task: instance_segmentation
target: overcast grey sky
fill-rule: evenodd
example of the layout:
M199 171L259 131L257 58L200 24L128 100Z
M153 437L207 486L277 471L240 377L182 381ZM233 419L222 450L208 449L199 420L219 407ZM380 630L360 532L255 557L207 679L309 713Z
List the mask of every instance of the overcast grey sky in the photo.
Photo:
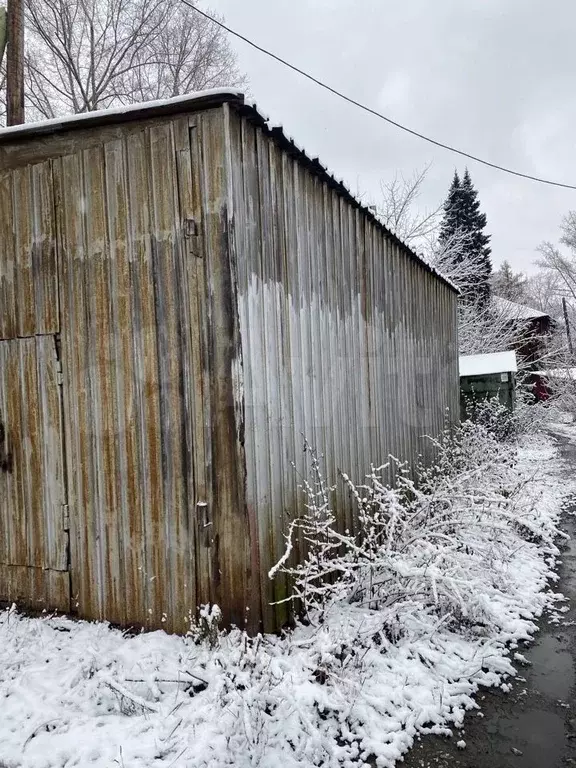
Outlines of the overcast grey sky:
M573 0L322 0L211 0L210 5L225 16L230 26L344 92L419 131L495 162L535 175L576 185L576 58L574 51L576 4ZM422 205L429 206L444 198L455 168L464 170L464 159L420 141L338 99L239 41L234 41L241 65L249 77L252 95L259 107L311 154L316 156L354 191L361 190L372 200L377 200L381 179L390 179L396 171L408 175L432 161ZM571 208L576 208L576 191L556 189L502 174L469 161L469 168L487 217L495 265L507 258L516 269L531 270L537 244L544 239L557 240L559 219Z

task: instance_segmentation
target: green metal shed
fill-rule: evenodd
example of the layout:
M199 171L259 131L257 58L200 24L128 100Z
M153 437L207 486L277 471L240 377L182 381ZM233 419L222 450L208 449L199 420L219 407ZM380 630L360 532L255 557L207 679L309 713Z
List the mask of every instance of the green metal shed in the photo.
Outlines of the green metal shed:
M463 355L459 357L460 389L460 408L461 420L471 416L471 409L477 401L492 398L498 398L501 404L513 411L515 403L515 381L517 370L516 352L512 350L502 352L471 355Z

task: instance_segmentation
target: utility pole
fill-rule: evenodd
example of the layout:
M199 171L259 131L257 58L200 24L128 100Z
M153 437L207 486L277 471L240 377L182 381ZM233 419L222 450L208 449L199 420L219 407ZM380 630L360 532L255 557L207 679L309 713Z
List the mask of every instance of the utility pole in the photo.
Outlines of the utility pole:
M6 41L6 8L2 6L0 9L0 66L2 63L5 49Z
M568 344L570 355L573 361L574 353L572 339L568 314L566 298L562 296L562 301L564 317L565 321Z
M6 94L7 122L8 126L24 123L25 119L24 104L24 0L8 0L7 11L7 49L6 72Z

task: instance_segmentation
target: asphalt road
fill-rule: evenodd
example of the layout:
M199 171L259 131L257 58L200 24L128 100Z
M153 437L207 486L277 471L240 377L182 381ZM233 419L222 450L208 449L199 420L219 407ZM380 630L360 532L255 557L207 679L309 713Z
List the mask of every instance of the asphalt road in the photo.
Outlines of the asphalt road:
M570 599L568 612L563 614L559 624L553 624L546 618L541 621L541 629L532 645L525 649L519 649L531 662L531 666L520 667L511 692L507 694L488 690L478 693L477 700L481 708L481 715L472 712L466 719L463 730L455 732L453 738L425 737L405 756L403 768L562 768L576 764L576 519L576 499L568 505L563 527L572 539L563 548L559 573L561 582L553 587ZM564 455L570 462L571 471L576 472L576 446L559 437ZM462 750L455 745L460 740L466 741L466 748Z

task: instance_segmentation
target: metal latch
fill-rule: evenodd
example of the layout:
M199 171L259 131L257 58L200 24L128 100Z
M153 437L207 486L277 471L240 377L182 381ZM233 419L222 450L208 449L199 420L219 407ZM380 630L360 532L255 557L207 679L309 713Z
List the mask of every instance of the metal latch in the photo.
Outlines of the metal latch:
M199 233L199 228L197 223L194 218L188 218L184 220L184 236L187 238L196 237Z
M209 506L207 502L203 501L198 501L196 505L197 517L198 533L201 544L206 547L210 547L212 540L212 524Z
M202 257L202 248L199 239L200 229L198 222L193 218L188 218L184 220L183 232L185 240L189 243L189 251L192 256L198 257Z

